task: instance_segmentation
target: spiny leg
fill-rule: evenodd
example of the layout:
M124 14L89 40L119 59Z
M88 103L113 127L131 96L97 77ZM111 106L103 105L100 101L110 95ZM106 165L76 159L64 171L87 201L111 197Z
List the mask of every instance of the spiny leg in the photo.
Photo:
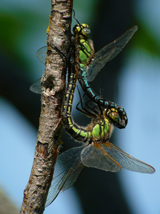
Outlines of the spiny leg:
M68 63L70 63L70 60L72 49L71 47L66 57L65 54L59 50L56 46L50 45L52 49L55 49L61 56L64 60L65 61Z
M87 106L88 110L89 109L95 113L96 116L97 114L98 116L99 112L97 109L97 104L93 103L93 101L89 100L84 104ZM93 106L89 105L89 103L91 103L95 105Z
M80 91L77 85L77 89L79 94L80 99L76 106L76 109L81 112L85 114L86 116L95 117L98 115L92 113L92 112L87 110L83 105L83 103L82 99L83 99L85 95L84 93L82 98L80 92ZM80 104L82 109L81 109L77 106Z

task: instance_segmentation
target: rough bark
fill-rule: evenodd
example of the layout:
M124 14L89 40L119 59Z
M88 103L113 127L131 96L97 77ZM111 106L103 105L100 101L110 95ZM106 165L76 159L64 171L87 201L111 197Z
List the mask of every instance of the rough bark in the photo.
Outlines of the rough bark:
M51 11L49 27L47 30L47 41L48 49L47 53L45 69L41 82L42 87L41 90L41 113L39 121L39 125L38 134L33 164L29 181L24 191L24 195L23 202L21 209L21 213L36 213L40 214L43 213L48 191L50 186L53 174L54 166L58 153L60 140L59 140L62 128L61 117L61 107L63 99L64 88L66 68L66 63L63 59L60 53L54 47L58 48L65 56L69 50L70 40L70 31L72 8L72 0L51 0Z

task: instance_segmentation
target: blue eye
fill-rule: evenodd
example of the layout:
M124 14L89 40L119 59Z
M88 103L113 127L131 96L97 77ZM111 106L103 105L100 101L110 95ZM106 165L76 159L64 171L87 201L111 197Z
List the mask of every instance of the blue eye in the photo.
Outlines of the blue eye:
M85 29L82 29L83 34L88 37L91 37L91 30L87 28L83 28Z

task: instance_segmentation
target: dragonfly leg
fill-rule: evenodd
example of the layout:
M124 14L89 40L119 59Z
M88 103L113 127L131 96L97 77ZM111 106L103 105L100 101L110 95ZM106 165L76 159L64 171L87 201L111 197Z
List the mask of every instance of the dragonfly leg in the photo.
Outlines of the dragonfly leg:
M95 103L92 102L94 101L88 100L85 104L87 107L89 109L95 113L96 116L97 114L98 116L99 112L97 108L97 105ZM92 105L95 104L93 105L95 106L91 106L89 103L92 103Z
M66 57L65 54L60 51L56 46L50 45L52 49L55 49L61 56L64 60L65 61L68 63L70 63L70 57L72 52L72 48L71 47Z
M83 99L85 95L84 93L82 98L82 95L81 97L80 91L77 85L77 89L79 94L80 99L76 106L76 109L81 112L85 114L87 116L93 117L97 117L97 115L92 113L92 112L87 110L83 105ZM81 105L81 109L77 106Z
M77 22L81 27L81 25L80 23L75 16L75 10L73 9L72 8L73 12L73 17Z

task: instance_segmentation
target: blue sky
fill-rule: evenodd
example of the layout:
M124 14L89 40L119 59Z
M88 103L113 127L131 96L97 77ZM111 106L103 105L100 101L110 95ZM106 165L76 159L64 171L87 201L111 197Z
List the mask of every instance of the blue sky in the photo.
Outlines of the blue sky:
M123 102L129 118L129 122L125 130L121 132L118 129L116 137L117 137L118 146L131 155L151 165L156 169L155 173L151 175L129 172L126 170L122 170L119 174L123 188L125 191L126 197L135 213L139 214L143 213L148 214L155 213L159 213L160 209L160 187L159 183L160 173L160 157L159 153L160 149L160 133L159 129L160 125L160 115L158 109L160 105L160 63L159 59L154 59L140 51L135 51L129 58L126 63L119 81L119 88L121 88L119 101Z

